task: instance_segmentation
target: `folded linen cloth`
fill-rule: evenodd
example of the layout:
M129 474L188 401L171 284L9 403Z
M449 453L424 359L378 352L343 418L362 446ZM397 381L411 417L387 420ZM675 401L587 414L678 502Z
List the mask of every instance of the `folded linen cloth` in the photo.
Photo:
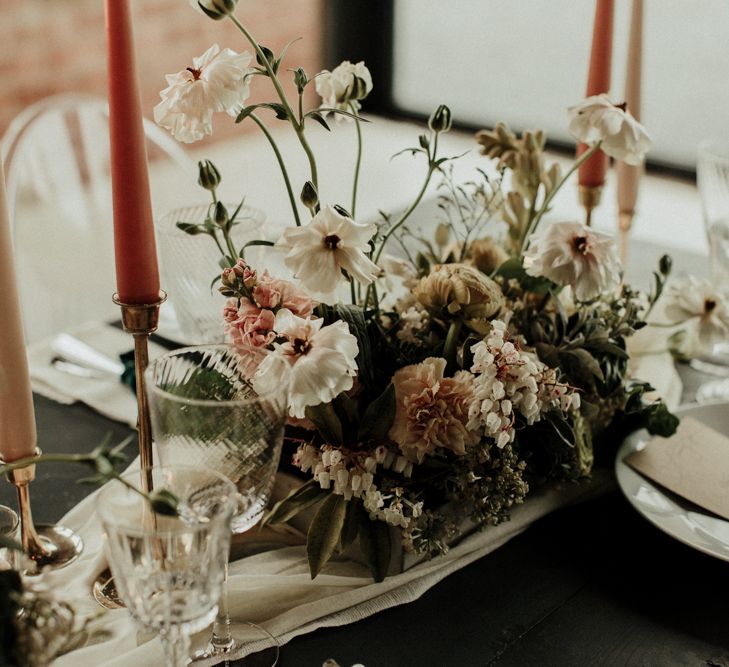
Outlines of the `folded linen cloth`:
M39 394L63 404L81 401L108 418L125 423L132 427L136 427L137 415L137 405L135 396L128 386L113 377L93 378L80 377L60 370L50 364L55 355L51 348L52 336L29 345L28 352L32 389ZM67 332L113 360L119 360L119 355L133 348L132 337L118 328L102 322L90 322L78 326ZM165 349L150 341L149 354L151 360L164 353Z
M282 645L299 635L324 627L338 626L354 622L391 607L413 601L448 575L496 549L524 530L533 522L555 509L594 497L609 490L615 484L607 471L597 471L591 481L578 484L553 485L535 491L524 504L516 507L509 522L472 534L453 547L446 555L421 563L405 572L388 578L380 583L373 583L367 569L351 561L343 560L330 562L315 580L310 579L304 546L288 547L248 557L231 563L229 570L229 603L233 632L236 637L246 638L244 620L256 622L276 636ZM48 581L60 598L72 603L79 614L97 616L88 626L95 632L109 632L103 640L77 649L54 661L54 667L88 667L99 665L144 667L159 665L163 660L161 645L158 639L144 636L136 631L126 610L101 611L90 595L92 582L103 567L101 528L94 514L96 492L73 509L61 522L80 533L85 542L84 552L78 561L61 570L48 574ZM266 645L252 641L228 658L232 660L262 649ZM209 630L194 637L194 645L203 646L209 637ZM200 665L212 665L216 661L211 660Z

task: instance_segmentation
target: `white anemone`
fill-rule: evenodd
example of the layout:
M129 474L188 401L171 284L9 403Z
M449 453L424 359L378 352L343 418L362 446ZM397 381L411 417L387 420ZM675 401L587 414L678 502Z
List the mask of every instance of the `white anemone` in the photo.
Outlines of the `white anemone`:
M690 320L695 323L698 342L702 351L710 351L711 347L715 344L729 339L729 312L725 299L711 284L708 280L696 278L695 276L687 276L669 285L666 294L665 314L672 323L681 324Z
M330 304L337 303L338 288L343 280L342 270L364 285L371 283L378 275L379 269L365 254L370 250L369 241L376 232L375 224L359 224L329 206L324 208L305 226L287 228L275 245L285 251L284 261L286 265L317 300Z
M579 104L569 108L568 112L571 116L569 127L571 134L579 141L586 144L591 144L602 140L601 150L608 155L632 165L639 165L652 144L650 138L644 127L625 109L625 105L614 105L605 94L589 97Z
M620 266L615 250L613 239L608 235L594 230L578 223L564 222L548 225L533 236L524 258L524 265L528 275L545 277L559 285L570 285L574 291L575 298L580 301L591 300L612 289L618 285L620 280Z
M257 391L264 392L272 390L288 379L290 415L297 418L304 418L306 407L329 402L342 392L352 388L357 369L355 358L358 352L357 339L350 332L347 323L341 320L323 327L323 319L305 319L297 316L287 309L281 308L276 315L274 329L278 335L285 338L286 342L274 344L274 351L265 357L258 368L253 383ZM287 373L291 373L288 378L283 377Z
M177 140L187 143L195 142L212 133L212 113L224 112L234 115L242 108L249 94L249 80L252 70L248 67L252 57L248 52L238 53L228 48L221 50L216 43L201 56L193 59L193 66L177 73L165 76L168 86L160 93L161 101L154 107L154 120L161 126L169 130Z

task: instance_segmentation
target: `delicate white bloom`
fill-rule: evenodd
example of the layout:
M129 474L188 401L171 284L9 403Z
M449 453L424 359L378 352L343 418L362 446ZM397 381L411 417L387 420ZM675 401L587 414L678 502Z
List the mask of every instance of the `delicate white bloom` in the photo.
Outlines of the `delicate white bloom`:
M578 223L564 222L545 226L532 237L524 259L524 266L528 275L545 277L560 285L569 285L573 287L576 300L583 301L594 299L617 286L620 280L620 266L615 250L613 239L609 236Z
M474 357L471 370L476 376L474 382L475 399L470 406L468 428L473 429L481 428L485 435L495 440L498 447L502 448L515 439L515 413L520 414L529 425L541 420L543 413L553 409L565 411L579 408L579 395L558 380L556 371L548 367L534 355L518 349L507 337L505 324L498 320L493 322L493 327L487 338L471 347Z
M409 307L405 311L401 312L397 330L395 335L400 341L416 344L421 344L422 340L418 339L416 334L422 331L428 320L428 314L419 304Z
M160 93L161 101L154 107L154 120L161 126L169 130L177 140L187 143L195 142L212 133L212 116L214 112L224 112L234 115L242 108L249 94L249 79L253 70L248 68L252 57L248 52L238 53L228 48L221 50L215 43L201 56L193 59L193 66L177 73L165 76L168 86Z
M377 276L379 268L364 254L370 250L369 241L376 232L375 224L360 224L340 214L331 205L322 209L306 226L287 228L275 245L285 251L284 263L309 291L319 300L330 305L337 302L338 288L343 279L342 270L364 285L371 283Z
M570 133L579 141L586 144L592 144L602 140L601 150L608 155L632 165L640 165L651 144L651 139L643 126L625 109L625 105L614 105L605 94L589 97L579 104L567 109L571 117L569 128Z
M720 292L714 288L708 280L699 279L694 276L687 276L668 285L666 293L666 305L664 311L670 322L678 324L691 320L695 323L698 342L703 351L710 350L713 345L729 339L729 312L726 301Z
M290 310L283 308L276 313L274 329L278 336L286 338L286 343L274 343L274 351L266 356L259 366L253 381L255 389L262 392L273 390L283 381L289 382L290 415L297 418L304 418L306 407L329 402L342 392L352 388L357 369L355 358L358 352L357 340L350 332L347 323L341 320L324 327L322 319L304 319L293 314ZM291 377L284 377L288 371Z
M363 62L353 64L348 61L344 61L332 71L324 70L317 75L315 79L316 92L322 97L323 105L328 108L334 108L347 111L357 111L361 108L360 101L366 97L371 91L373 86L371 74ZM346 118L342 114L337 114L338 119Z

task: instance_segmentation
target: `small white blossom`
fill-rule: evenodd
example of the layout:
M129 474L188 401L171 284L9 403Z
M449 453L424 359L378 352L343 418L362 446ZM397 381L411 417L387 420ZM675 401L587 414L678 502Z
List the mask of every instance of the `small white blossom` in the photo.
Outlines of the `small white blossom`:
M617 286L620 281L620 265L616 253L613 239L609 236L578 223L562 222L545 226L531 237L529 246L524 258L524 266L528 275L545 277L560 285L569 285L573 288L576 299L583 301L594 299Z
M161 101L154 108L154 119L157 124L169 130L177 140L187 143L195 142L212 133L212 116L214 112L225 112L234 116L241 109L249 95L249 79L253 70L249 68L252 57L248 52L239 53L227 48L222 50L215 43L201 56L193 59L193 66L174 74L166 75L167 87L160 93Z
M322 97L323 105L328 108L350 111L357 111L361 108L360 101L366 97L371 91L373 86L371 74L363 62L353 64L348 61L344 61L332 71L324 70L317 75L315 79L316 92ZM337 114L338 119L346 118L342 114Z
M367 285L377 277L379 269L365 254L370 250L369 241L377 230L374 224L360 224L340 214L331 205L322 209L306 226L287 228L275 245L285 251L284 262L305 287L324 303L333 304L337 302L338 288L344 280L342 270L362 284Z
M651 144L651 140L644 127L625 109L625 105L614 105L605 94L589 97L579 104L569 108L568 112L571 117L569 128L570 133L579 141L586 144L593 144L601 140L601 150L608 155L632 165L640 165Z

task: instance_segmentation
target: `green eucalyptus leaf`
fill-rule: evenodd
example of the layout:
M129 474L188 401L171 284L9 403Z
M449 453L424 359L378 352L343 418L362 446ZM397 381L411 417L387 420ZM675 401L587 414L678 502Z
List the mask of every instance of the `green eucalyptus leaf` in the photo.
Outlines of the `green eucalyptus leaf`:
M343 431L341 422L334 409L332 403L323 403L313 406L306 406L305 413L306 418L313 422L324 441L329 444L336 445L343 445Z
M358 353L356 359L359 372L359 378L362 383L370 387L374 385L374 363L372 357L371 346L363 311L361 306L350 304L338 304L326 310L325 324L330 324L337 320L342 320L347 323L351 333L356 337L358 345Z
M315 111L324 114L328 113L332 113L346 116L351 118L356 119L362 122L371 122L357 114L354 114L345 110L336 108L320 107Z
M277 502L262 520L262 525L272 525L284 523L305 509L319 502L330 493L320 488L317 480L311 479L301 486L291 492L284 498Z
M310 524L307 536L307 555L312 579L316 577L333 554L339 542L346 515L348 502L340 495L330 493L318 509Z
M579 349L563 350L559 352L560 365L564 364L568 368L567 372L573 377L583 377L587 372L599 381L604 381L604 375L596 358L585 349L577 348Z
M368 440L380 440L384 439L392 426L394 420L396 409L396 394L394 384L390 383L383 393L379 396L369 405L365 411L361 421L358 433L358 441L362 442Z
M391 558L391 551L390 532L387 524L378 520L372 520L365 511L360 514L359 531L359 541L360 547L365 557L375 582L380 582L385 579Z
M347 509L344 522L340 536L340 550L342 551L352 544L356 538L359 530L360 514L365 513L360 500L354 499L347 502Z

